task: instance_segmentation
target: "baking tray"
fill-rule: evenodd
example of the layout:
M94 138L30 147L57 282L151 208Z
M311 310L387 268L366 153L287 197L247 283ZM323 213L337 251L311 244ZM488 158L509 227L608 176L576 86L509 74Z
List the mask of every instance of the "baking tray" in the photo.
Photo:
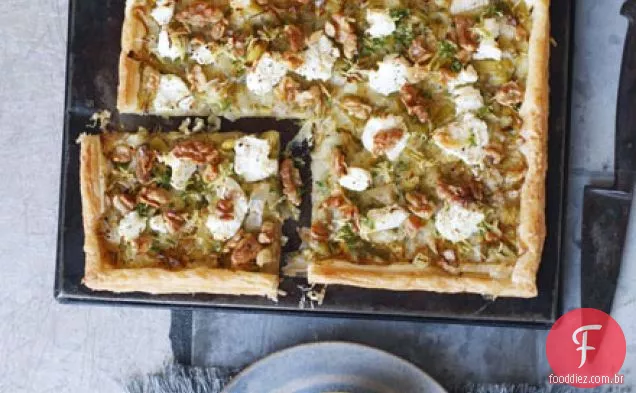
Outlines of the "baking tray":
M123 115L119 118L115 111L120 34L125 0L70 0L67 69L67 87L63 144L57 263L54 295L60 302L195 308L215 308L229 310L384 318L448 320L466 322L550 326L560 314L559 268L562 256L562 236L564 229L564 206L566 185L569 108L570 42L572 29L573 1L554 1L552 5L552 35L556 44L552 46L550 79L551 93L549 148L549 167L547 179L547 236L538 281L539 295L533 299L491 299L469 294L448 295L423 292L396 292L330 285L323 305L306 303L304 309L299 306L306 280L285 278L280 288L288 293L276 303L263 298L197 294L191 295L152 295L141 293L119 294L90 290L81 284L84 271L83 237L79 180L79 147L75 142L81 132L85 132L91 115L97 110L108 109L114 112L114 121L133 131L139 124L152 128L174 129L182 120ZM290 140L297 128L294 122L269 119L244 119L235 123L223 122L222 130L239 129L249 132L279 129L284 140ZM286 225L286 234L292 237L288 249L297 244L293 226ZM309 218L306 213L300 220L306 222ZM301 149L294 154L307 154Z

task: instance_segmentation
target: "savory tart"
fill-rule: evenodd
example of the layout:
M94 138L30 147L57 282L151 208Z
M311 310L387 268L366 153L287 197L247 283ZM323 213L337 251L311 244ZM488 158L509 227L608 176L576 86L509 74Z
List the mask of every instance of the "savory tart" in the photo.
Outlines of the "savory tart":
M240 0L220 1L128 0L123 32L118 101L119 111L162 115L213 114L229 117L264 116L299 119L313 128L312 180L312 225L302 257L309 261L308 276L310 283L339 284L396 290L427 290L441 292L472 292L497 296L533 297L537 292L535 281L545 235L544 206L547 136L549 20L549 0L323 0Z
M86 262L84 284L92 289L119 292L140 291L154 293L203 293L261 295L276 299L277 293L281 238L281 222L277 207L281 200L279 177L278 133L272 131L256 136L234 132L222 133L201 132L187 135L180 132L152 133L142 130L136 133L106 132L99 135L82 135L79 140L81 144L81 188L85 238Z

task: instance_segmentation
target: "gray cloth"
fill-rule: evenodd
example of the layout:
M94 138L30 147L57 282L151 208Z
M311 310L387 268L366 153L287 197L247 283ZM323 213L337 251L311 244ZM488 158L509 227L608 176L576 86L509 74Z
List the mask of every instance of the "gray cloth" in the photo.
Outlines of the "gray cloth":
M171 364L166 366L163 370L157 373L136 376L125 384L125 393L220 393L233 374L229 371L218 368L185 367L179 365Z
M223 388L236 373L226 369L216 368L185 367L180 365L170 364L162 371L157 373L135 377L125 384L125 393L220 393ZM502 384L474 384L468 383L462 385L447 387L449 393L572 393L581 391L581 389L560 385ZM586 389L585 393L614 393L631 392L631 388L624 386L605 386L593 389Z

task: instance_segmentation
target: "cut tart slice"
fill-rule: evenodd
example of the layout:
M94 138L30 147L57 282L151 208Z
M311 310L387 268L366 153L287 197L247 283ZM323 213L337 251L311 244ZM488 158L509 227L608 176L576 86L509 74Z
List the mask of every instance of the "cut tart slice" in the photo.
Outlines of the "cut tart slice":
M273 131L254 136L237 133L196 133L187 135L181 132L153 133L141 130L137 133L105 132L99 135L82 135L79 140L81 144L81 187L86 259L84 284L92 289L119 292L180 293L205 293L266 296L275 300L277 294L281 240L281 222L276 207L281 198L278 174L279 135Z

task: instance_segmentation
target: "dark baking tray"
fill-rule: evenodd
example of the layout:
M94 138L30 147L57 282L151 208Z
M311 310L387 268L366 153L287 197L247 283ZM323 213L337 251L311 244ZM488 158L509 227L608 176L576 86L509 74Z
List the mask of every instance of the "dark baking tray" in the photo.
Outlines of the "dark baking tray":
M550 78L551 94L549 144L549 167L547 181L547 236L543 258L538 276L539 295L533 299L487 299L481 296L468 294L448 295L423 292L396 292L336 286L330 286L323 304L314 308L299 308L300 286L307 285L304 279L283 279L280 288L288 293L276 303L262 298L209 295L152 295L141 293L118 294L92 291L81 284L84 271L83 237L79 181L79 148L75 141L81 132L86 131L90 116L98 109L115 109L120 34L125 0L70 0L69 37L67 65L67 89L64 130L55 297L61 302L196 308L217 308L247 311L264 311L280 313L316 314L378 318L419 318L473 322L550 326L560 314L559 268L562 256L562 235L564 228L564 206L566 185L569 108L569 80L573 1L552 1L552 36L557 44L552 46ZM256 132L274 128L283 132L283 139L288 140L297 129L293 122L277 122L271 119L245 119L235 123L223 122L223 129L239 129ZM124 116L118 117L115 112L114 120L133 130L139 125L173 127L182 119L165 119L153 117ZM293 229L287 226L287 233L291 236ZM298 242L292 239L292 246Z

